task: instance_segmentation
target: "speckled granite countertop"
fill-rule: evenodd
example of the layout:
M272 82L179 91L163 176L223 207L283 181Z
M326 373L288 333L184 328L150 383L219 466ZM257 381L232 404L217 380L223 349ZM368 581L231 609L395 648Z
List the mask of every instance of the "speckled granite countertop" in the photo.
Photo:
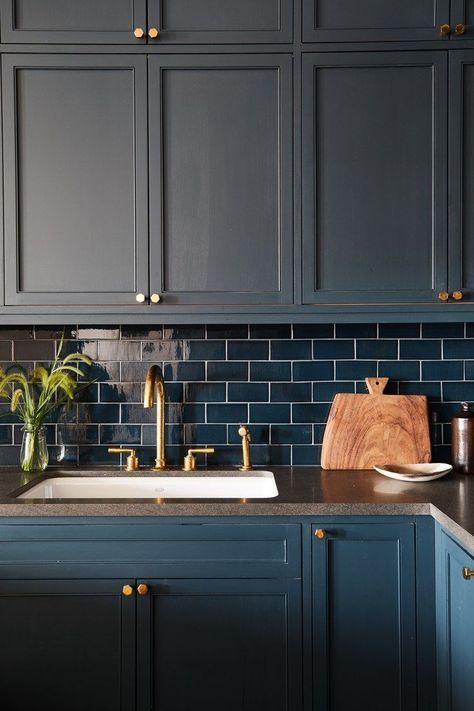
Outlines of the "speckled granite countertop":
M470 477L451 473L442 479L428 483L405 483L386 478L374 471L324 471L317 467L268 467L274 472L279 494L273 499L221 500L201 500L169 499L158 502L147 500L109 500L103 499L75 501L58 500L47 503L41 500L18 499L11 495L22 485L22 474L18 468L0 467L0 516L214 516L230 516L276 515L285 516L379 515L431 515L466 546L474 552L474 476ZM122 475L126 473L98 467L85 470L53 468L48 471L48 476L88 475L93 476ZM139 475L153 475L153 472L143 470ZM197 476L206 473L202 471L192 475ZM175 475L183 475L178 470Z

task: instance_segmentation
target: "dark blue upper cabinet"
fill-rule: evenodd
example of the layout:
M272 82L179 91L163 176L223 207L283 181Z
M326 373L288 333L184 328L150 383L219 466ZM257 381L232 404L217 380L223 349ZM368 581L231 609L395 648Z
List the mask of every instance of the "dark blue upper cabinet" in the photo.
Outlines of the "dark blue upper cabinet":
M447 284L447 52L373 52L369 53L344 53L304 54L303 61L303 299L305 304L434 303Z
M417 707L416 661L415 528L413 524L370 523L354 524L343 523L333 524L320 521L317 527L326 531L326 537L318 538L313 525L312 568L313 635L313 665L314 687L312 708L316 711L360 711L364 709L382 709L386 711L415 711Z
M351 41L418 40L434 40L440 37L440 25L450 22L450 0L381 0L336 0L303 0L303 42Z
M292 163L292 58L285 55L265 54L209 55L149 56L150 145L150 289L163 295L163 305L282 304L293 303Z
M232 43L291 42L293 38L293 0L148 0L148 24L159 29L159 35L152 41L157 44L166 43Z
M450 52L450 148L449 157L450 217L449 288L451 292L460 291L463 296L463 301L474 301L474 202L472 198L474 190L474 138L472 128L474 124L474 50Z
M102 305L136 305L136 292L148 293L147 115L146 58L138 56L11 54L2 56L3 91L5 225L5 304L10 305Z
M464 711L473 707L474 687L474 559L443 532L437 529L437 554L438 576L437 602L438 614L437 626L438 676L438 708L443 711ZM464 568L468 569L464 575ZM470 578L469 571L473 574Z
M136 28L146 29L146 0L0 0L1 42L16 43L134 43L140 42L134 34Z
M451 27L452 29L451 38L457 41L462 40L472 40L474 37L474 0L451 0Z

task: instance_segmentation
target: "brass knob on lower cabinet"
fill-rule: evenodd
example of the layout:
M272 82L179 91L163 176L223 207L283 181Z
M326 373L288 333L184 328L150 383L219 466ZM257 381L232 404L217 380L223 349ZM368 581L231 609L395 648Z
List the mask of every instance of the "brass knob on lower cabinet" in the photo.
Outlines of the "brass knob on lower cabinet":
M142 293L138 293L136 296L136 301L139 303L144 303L146 299L145 295Z
M456 35L463 35L465 32L466 28L464 24L460 23L455 26L455 31Z
M122 594L125 596L129 596L133 595L133 588L131 585L127 584L123 586L122 590Z
M463 567L463 575L464 579L469 580L470 578L474 578L474 570L472 570L468 567L467 566Z
M446 301L449 299L449 293L445 291L441 291L438 295L438 299L445 302Z
M157 38L159 34L159 30L155 27L151 27L148 32L148 36L152 39L156 39Z
M133 35L134 33L135 38L140 39L141 39L145 36L145 32L143 28L137 27L134 31Z
M147 595L149 591L149 589L147 585L143 583L142 583L138 585L137 590L138 594L142 596Z
M161 296L158 294L157 293L153 293L150 298L150 299L153 304L157 304L161 302Z
M450 25L445 23L440 26L440 34L444 36L450 35L451 29Z
M322 539L326 538L327 534L327 532L323 529L316 529L314 534L318 539Z
M452 294L453 299L454 299L457 301L459 301L463 299L463 292L459 291L454 291Z

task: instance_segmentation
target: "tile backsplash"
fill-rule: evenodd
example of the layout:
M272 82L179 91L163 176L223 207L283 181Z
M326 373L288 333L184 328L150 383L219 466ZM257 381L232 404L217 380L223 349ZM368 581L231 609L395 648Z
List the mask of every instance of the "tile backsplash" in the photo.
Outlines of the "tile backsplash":
M333 396L338 392L365 392L365 376L390 376L388 393L427 394L430 404L433 456L436 461L449 461L450 421L461 400L474 401L474 324L345 324L220 326L90 327L65 327L65 352L79 350L95 360L87 376L97 380L81 394L71 410L64 410L47 426L51 463L86 464L119 463L116 457L107 454L107 446L135 446L143 465L153 462L155 436L154 411L142 408L143 383L147 369L153 362L163 365L167 396L166 417L167 459L172 464L180 464L188 446L215 446L215 455L209 457L208 465L238 464L242 455L237 430L240 423L250 423L252 438L252 456L254 464L319 464L324 425ZM53 357L64 329L53 327L0 328L0 362L4 369L16 362L28 370L36 363L48 363ZM22 429L4 403L0 406L0 464L18 464Z

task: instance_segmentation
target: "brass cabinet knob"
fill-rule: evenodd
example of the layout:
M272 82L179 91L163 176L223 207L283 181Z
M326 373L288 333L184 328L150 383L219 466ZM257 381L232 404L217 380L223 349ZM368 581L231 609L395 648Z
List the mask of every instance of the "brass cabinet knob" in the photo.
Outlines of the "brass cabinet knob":
M463 292L459 291L454 291L452 294L453 299L454 299L457 301L459 301L463 299Z
M472 570L468 567L467 566L463 567L463 575L464 579L469 580L470 578L474 578L474 570Z
M157 293L153 293L150 298L150 299L153 304L157 304L161 302L161 296L158 294Z
M440 27L440 34L446 36L450 34L451 30L451 28L449 24L442 24Z
M138 594L142 596L144 596L148 594L149 590L148 586L146 584L142 583L138 585L137 590Z
M145 35L145 31L143 28L137 27L134 31L134 36L138 39L142 39Z
M327 534L327 532L323 529L316 529L314 534L318 539L322 539L326 538Z
M445 291L441 291L438 295L438 299L445 302L446 301L449 299L449 293Z
M157 38L159 34L159 30L155 27L151 27L148 32L148 34L151 39L155 39Z
M144 303L146 299L145 295L142 293L138 293L136 296L136 301L139 303Z
M123 586L122 590L122 594L125 596L129 596L133 595L133 588L131 585L127 584Z
M455 33L458 35L463 35L465 32L466 28L464 24L460 23L455 26Z

